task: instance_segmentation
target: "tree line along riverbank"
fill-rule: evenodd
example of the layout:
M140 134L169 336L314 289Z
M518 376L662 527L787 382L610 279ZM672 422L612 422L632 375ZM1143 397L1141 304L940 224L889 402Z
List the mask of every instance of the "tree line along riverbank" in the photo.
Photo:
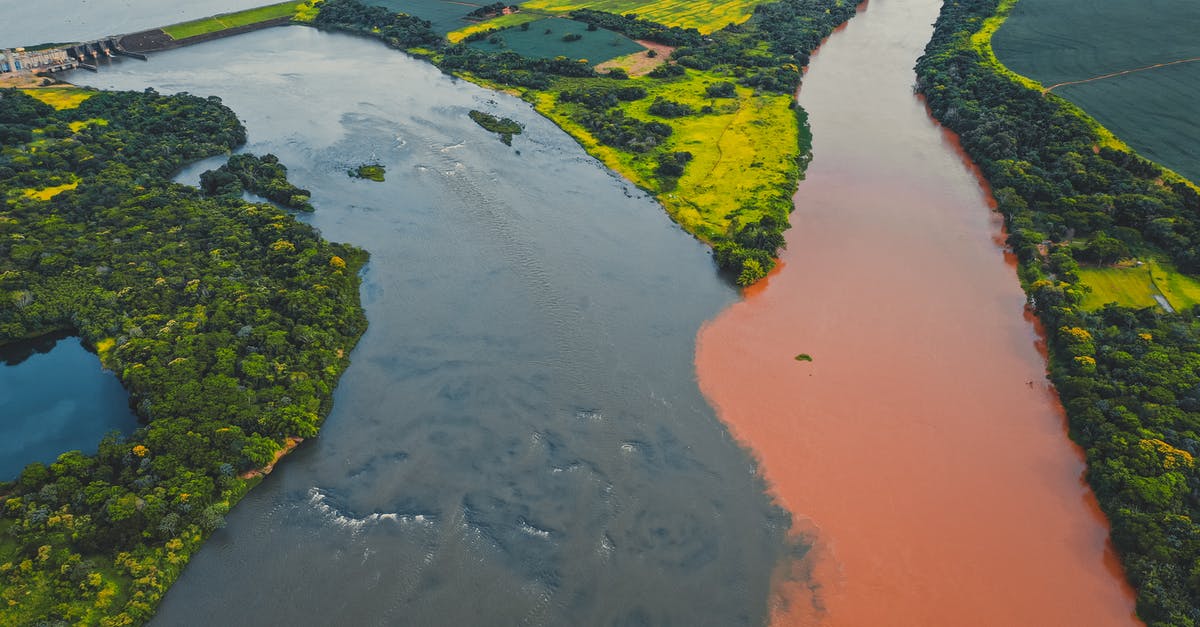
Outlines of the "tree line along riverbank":
M288 444L314 435L331 407L332 392L366 323L359 299L359 271L367 261L366 251L321 239L314 229L275 206L242 201L242 189L252 189L307 210L307 193L286 182L286 169L273 158L245 155L205 178L209 193L170 181L183 164L230 151L245 142L245 131L232 111L214 97L58 89L0 92L0 192L6 203L0 222L0 343L62 330L78 334L125 386L143 426L127 438L106 437L94 456L68 451L51 464L32 463L13 481L0 484L0 624L58 623L121 626L145 622L193 553L259 477L252 472L271 465Z
M1191 183L1132 152L1077 107L1002 66L991 51L990 39L1013 5L1013 0L969 0L945 5L926 53L917 65L918 87L936 118L960 136L962 144L990 184L1008 230L1008 241L1019 260L1019 275L1031 303L1047 329L1051 376L1067 410L1071 436L1085 449L1088 465L1087 477L1112 525L1112 538L1136 592L1138 615L1150 625L1195 625L1200 619L1200 476L1194 458L1200 451L1200 323L1193 308L1171 313L1157 307L1131 308L1110 303L1098 309L1085 307L1089 288L1081 279L1081 263L1103 265L1131 255L1167 260L1184 273L1200 273L1200 195Z

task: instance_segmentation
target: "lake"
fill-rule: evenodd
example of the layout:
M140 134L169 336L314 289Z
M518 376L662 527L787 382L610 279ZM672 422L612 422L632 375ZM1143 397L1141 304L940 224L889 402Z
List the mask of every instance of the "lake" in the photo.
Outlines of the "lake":
M137 427L137 419L128 406L128 396L114 374L103 369L97 356L83 347L79 338L62 333L7 345L0 350L0 482L14 479L26 465L33 462L52 463L63 451L78 450L90 454L96 453L98 442L109 432L129 433Z

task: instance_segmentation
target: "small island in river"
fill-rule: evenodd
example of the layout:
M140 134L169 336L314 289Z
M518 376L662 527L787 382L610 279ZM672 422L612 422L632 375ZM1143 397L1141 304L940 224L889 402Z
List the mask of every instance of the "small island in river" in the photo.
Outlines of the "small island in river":
M364 164L359 166L353 170L348 171L349 176L356 178L365 179L377 182L385 182L386 168L381 164L373 163L371 164Z
M499 135L502 142L506 145L511 145L513 136L519 134L523 131L523 127L517 122L509 118L498 118L488 113L476 110L472 110L468 113L470 118L483 128Z

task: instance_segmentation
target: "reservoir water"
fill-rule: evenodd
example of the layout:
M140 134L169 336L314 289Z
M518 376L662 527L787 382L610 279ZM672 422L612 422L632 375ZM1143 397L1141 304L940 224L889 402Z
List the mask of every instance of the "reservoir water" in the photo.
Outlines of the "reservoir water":
M783 268L703 329L696 361L702 388L738 437L755 450L774 493L815 541L810 558L796 568L799 580L783 583L774 611L777 624L872 625L1133 625L1133 599L1107 540L1108 527L1084 481L1082 453L1068 440L1063 410L1047 381L1038 332L1026 313L1013 262L1003 249L1002 221L989 205L990 196L950 135L937 126L913 91L913 66L929 38L941 4L935 0L872 0L814 56L799 96L814 132L814 158L796 196ZM813 362L795 361L797 353L809 353Z
M115 375L102 369L98 357L84 348L77 337L57 334L11 344L0 349L0 481L8 481L16 477L25 466L32 462L51 463L63 452L77 449L89 455L95 453L99 442L109 432L129 433L137 427L136 417L128 408L128 396Z
M370 324L335 395L334 409L319 437L303 445L229 514L228 524L198 553L163 602L155 624L301 624L754 625L766 622L771 572L785 552L803 550L788 544L789 517L771 502L747 452L732 439L697 389L692 361L698 327L738 297L717 275L707 249L670 222L659 206L588 158L570 138L519 100L458 81L371 40L288 26L151 56L150 62L118 61L95 74L75 73L69 79L98 87L218 95L246 121L249 152L277 154L297 183L314 191L311 221L329 239L352 242L372 252L362 288ZM472 107L516 119L527 127L509 148L468 118ZM384 184L350 178L346 170L376 160L388 169ZM190 183L220 159L189 167L179 178Z
M104 36L130 33L200 18L215 14L242 10L270 3L259 0L206 0L202 2L189 2L153 0L49 0L42 2L6 2L0 22L0 48L33 45L54 42L64 43L93 40Z

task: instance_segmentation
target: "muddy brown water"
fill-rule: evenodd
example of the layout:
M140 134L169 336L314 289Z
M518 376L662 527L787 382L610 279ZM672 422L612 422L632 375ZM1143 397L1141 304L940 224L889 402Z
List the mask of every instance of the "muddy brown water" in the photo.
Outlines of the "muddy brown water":
M931 33L941 2L875 0L819 50L806 75L799 101L810 114L815 158L799 188L782 268L701 330L696 360L701 387L736 436L755 452L774 495L796 517L796 529L816 543L809 557L779 577L772 614L779 625L1134 625L1133 598L1107 539L1108 526L1083 478L1082 452L1068 439L1062 407L1046 379L1038 331L1026 312L1013 261L1003 250L1002 220L990 207L990 195L951 135L938 127L914 93L912 67ZM813 362L796 361L798 353L810 353Z

